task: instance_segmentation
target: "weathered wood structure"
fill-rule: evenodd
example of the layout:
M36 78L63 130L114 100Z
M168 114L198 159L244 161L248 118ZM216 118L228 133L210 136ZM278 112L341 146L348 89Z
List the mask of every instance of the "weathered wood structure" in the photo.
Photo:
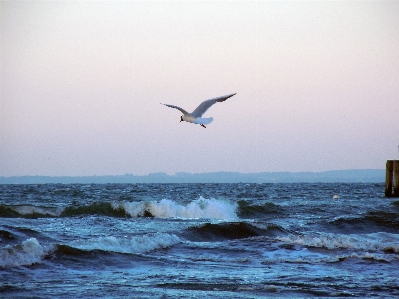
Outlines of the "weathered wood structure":
M399 160L387 160L386 165L386 171L385 192L385 196L388 197L399 197Z

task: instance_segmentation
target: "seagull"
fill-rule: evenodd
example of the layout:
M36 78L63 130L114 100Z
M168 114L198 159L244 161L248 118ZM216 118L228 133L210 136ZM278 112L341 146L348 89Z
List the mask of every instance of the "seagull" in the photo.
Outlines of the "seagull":
M190 123L199 124L203 127L206 128L205 124L209 124L213 121L213 117L207 118L202 118L202 115L213 105L218 102L222 102L235 95L236 93L228 95L227 95L203 101L192 113L188 113L187 111L179 107L174 105L160 103L168 107L174 108L182 112L183 114L180 118L180 122L185 121Z

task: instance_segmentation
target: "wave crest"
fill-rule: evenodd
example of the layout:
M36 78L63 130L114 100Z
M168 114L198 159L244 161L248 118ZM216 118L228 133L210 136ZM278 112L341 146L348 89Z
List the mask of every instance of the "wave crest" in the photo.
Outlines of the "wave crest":
M61 213L61 209L54 207L43 207L31 205L27 204L28 205L13 205L15 206L0 205L0 217L13 218L21 217L22 218L28 218L51 217L58 217Z
M156 233L140 236L136 236L129 238L119 238L112 236L102 237L86 240L81 240L73 242L71 245L75 248L82 250L89 250L87 251L98 250L122 253L128 253L133 254L149 252L158 249L167 248L182 242L177 236L173 234L163 233Z
M112 217L145 217L168 218L197 219L201 218L210 219L234 220L238 218L236 211L239 205L225 200L207 199L200 197L200 198L186 205L180 204L168 199L163 199L158 202L154 201L136 202L114 201L116 202L100 202L90 203L86 205L72 205L64 208L56 207L43 207L31 205L24 205L8 206L0 205L0 217L15 218L67 217L86 215L102 215Z
M227 240L242 239L246 238L262 236L273 237L280 235L287 235L287 231L283 228L275 224L269 224L261 226L254 223L250 224L245 222L233 222L229 223L220 223L216 224L208 223L200 226L196 226L186 229L187 235L186 237L191 241L214 241Z
M123 208L131 217L151 216L159 218L180 218L195 219L201 218L233 220L238 218L236 211L238 206L237 204L222 200L208 199L201 197L199 199L192 202L185 206L168 199L163 199L159 202L151 201L153 202L113 202L112 207L116 210Z
M362 237L357 237L345 235L333 234L323 234L316 236L291 235L291 234L285 237L278 237L277 239L284 242L311 247L317 247L331 249L348 249L368 251L382 251L395 253L399 253L399 245L397 238L395 238L390 234L385 238L385 242L381 242L381 236L376 238L371 234L365 235Z
M13 246L7 246L0 249L0 267L6 268L11 267L26 266L41 262L44 257L46 253L43 247L39 243L36 238L31 238L24 241L20 244Z

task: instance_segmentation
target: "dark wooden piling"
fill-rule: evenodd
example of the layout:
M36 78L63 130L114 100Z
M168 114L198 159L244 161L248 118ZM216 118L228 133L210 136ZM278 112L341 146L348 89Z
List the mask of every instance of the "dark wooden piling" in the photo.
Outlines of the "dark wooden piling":
M395 197L399 197L399 160L395 160L393 163L393 196Z
M393 177L393 160L387 160L386 165L386 171L385 190L385 197L391 197L392 195Z
M386 165L386 173L385 192L385 196L388 197L399 197L399 160L387 160Z

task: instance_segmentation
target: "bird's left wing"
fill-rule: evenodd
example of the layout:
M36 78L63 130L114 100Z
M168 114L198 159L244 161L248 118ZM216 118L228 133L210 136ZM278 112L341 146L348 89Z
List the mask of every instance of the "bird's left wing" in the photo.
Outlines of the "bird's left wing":
M187 111L179 107L174 105L160 103L168 107L174 108L180 111L185 115L190 115Z
M233 93L235 94L232 94L215 98L207 100L201 103L191 114L192 115L196 117L200 117L213 105L217 102L222 102L235 95L237 93Z

